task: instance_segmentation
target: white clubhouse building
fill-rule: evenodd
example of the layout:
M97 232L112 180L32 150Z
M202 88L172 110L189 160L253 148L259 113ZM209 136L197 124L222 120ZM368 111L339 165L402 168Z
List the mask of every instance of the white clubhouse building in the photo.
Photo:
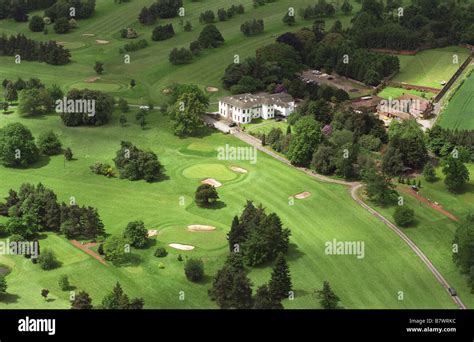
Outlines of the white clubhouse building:
M219 114L224 117L237 123L249 123L253 120L251 119L262 118L266 120L274 118L276 114L286 117L290 115L295 110L295 102L291 95L284 93L272 94L264 93L257 95L248 93L246 94L241 94L224 97L219 100Z

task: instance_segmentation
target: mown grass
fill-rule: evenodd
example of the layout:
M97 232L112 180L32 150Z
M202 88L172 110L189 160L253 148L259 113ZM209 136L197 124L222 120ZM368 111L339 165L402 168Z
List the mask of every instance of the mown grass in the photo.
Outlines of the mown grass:
M39 183L54 189L61 201L67 201L73 195L79 203L97 207L108 233L121 235L128 221L143 220L147 228L160 230L153 247L143 250L133 250L133 263L126 267L105 266L78 250L62 237L50 234L41 241L42 248L50 246L63 264L58 270L44 271L23 257L0 256L0 263L11 265L13 271L8 277L10 295L0 303L0 308L68 308L69 293L60 291L57 282L59 274L68 274L77 289L89 291L96 305L118 280L130 295L144 297L147 308L215 308L207 295L212 276L222 264L227 253L226 235L233 217L240 212L247 199L262 203L268 211L277 212L292 232L289 259L296 296L295 300L284 302L287 308L319 308L313 292L328 279L346 308L454 308L452 302L426 268L403 242L375 218L351 200L345 187L317 182L304 174L259 153L257 163L219 160L211 148L225 145L246 146L235 138L206 130L201 137L181 139L173 136L168 117L152 112L148 129L142 130L130 114L128 127L120 127L117 113L108 125L95 128L88 127L70 128L63 127L58 117L53 115L32 119L21 118L14 114L2 116L0 126L18 121L30 127L35 136L49 129L59 134L64 145L72 147L76 160L65 163L61 155L28 169L11 169L0 167L0 193L7 195L8 188L17 188L24 182ZM97 160L111 163L121 140L130 140L139 147L155 151L165 168L166 177L163 181L151 184L105 177L94 174L87 168ZM199 209L192 200L200 179L188 176L189 170L196 166L206 170L206 176L219 179L233 164L249 170L247 174L238 174L232 179L221 179L223 186L218 189L222 205L212 209ZM365 259L357 259L354 255L337 256L325 254L325 243L334 239L345 241L365 241ZM185 279L182 262L177 261L177 255L203 258L208 277L201 284L193 284ZM172 242L195 245L196 249L189 252L178 251L168 247L169 255L162 260L152 256L155 248ZM255 287L269 280L270 269L268 265L251 270L250 275ZM185 231L188 224L206 224L217 227L216 232L200 233ZM291 205L288 197L303 191L311 192L311 197ZM53 301L45 302L40 295L41 288L49 288ZM405 301L397 300L398 291L405 291ZM179 291L186 291L186 300L179 301ZM162 262L164 269L158 267Z

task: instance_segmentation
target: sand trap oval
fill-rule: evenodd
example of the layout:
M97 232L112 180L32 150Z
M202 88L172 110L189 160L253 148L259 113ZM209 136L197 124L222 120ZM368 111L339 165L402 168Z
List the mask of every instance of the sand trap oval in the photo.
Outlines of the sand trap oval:
M245 169L237 166L231 166L230 169L235 172L239 173L244 174L248 173L248 170Z
M203 184L207 184L212 186L216 188L222 186L222 184L216 180L212 178L207 178L209 179L205 179L200 182Z
M166 88L162 90L162 93L165 94L169 94L173 91L169 88Z
M92 83L97 82L95 81L102 79L99 77L91 77L85 80L83 81L87 83Z
M298 199L303 199L307 198L311 196L311 193L306 191L295 195L294 197Z
M188 250L192 250L196 247L189 245L185 245L176 243L172 243L168 245L171 247L179 250L190 251Z
M95 35L96 34L89 33L85 33L81 35L84 37L94 37Z
M97 39L96 42L97 44L102 45L109 44L110 42L111 41Z
M206 86L206 91L211 93L218 92L219 90L218 88L209 86L207 88Z
M148 237L152 237L158 235L158 230L148 230Z
M86 46L86 44L81 42L67 42L61 41L63 42L57 42L57 44L62 46L66 48L67 49L72 50L80 48Z
M188 225L187 228L189 231L198 232L208 232L216 230L216 227L207 225Z

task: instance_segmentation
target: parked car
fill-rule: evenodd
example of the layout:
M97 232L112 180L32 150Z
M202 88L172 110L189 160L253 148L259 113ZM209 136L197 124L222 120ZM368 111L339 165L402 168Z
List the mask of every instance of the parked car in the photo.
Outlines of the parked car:
M455 289L451 287L449 289L448 287L448 292L449 292L451 296L457 296L457 293Z
M235 122L231 122L229 125L229 127L236 127L237 125Z

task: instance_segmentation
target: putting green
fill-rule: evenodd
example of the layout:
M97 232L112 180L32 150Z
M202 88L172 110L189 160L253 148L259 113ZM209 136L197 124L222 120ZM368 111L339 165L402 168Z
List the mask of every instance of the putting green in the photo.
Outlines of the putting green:
M119 91L122 89L122 85L115 83L98 82L94 83L80 82L70 84L69 89L84 89L97 90L107 92L114 92Z
M226 235L222 230L217 230L210 232L201 233L188 231L185 226L172 226L164 228L160 231L157 237L157 241L165 244L176 243L187 245L191 245L197 248L212 250L224 248L227 246Z
M183 176L187 178L194 179L214 178L219 181L229 181L234 179L238 176L229 170L223 165L219 164L197 164L187 168L183 170Z

